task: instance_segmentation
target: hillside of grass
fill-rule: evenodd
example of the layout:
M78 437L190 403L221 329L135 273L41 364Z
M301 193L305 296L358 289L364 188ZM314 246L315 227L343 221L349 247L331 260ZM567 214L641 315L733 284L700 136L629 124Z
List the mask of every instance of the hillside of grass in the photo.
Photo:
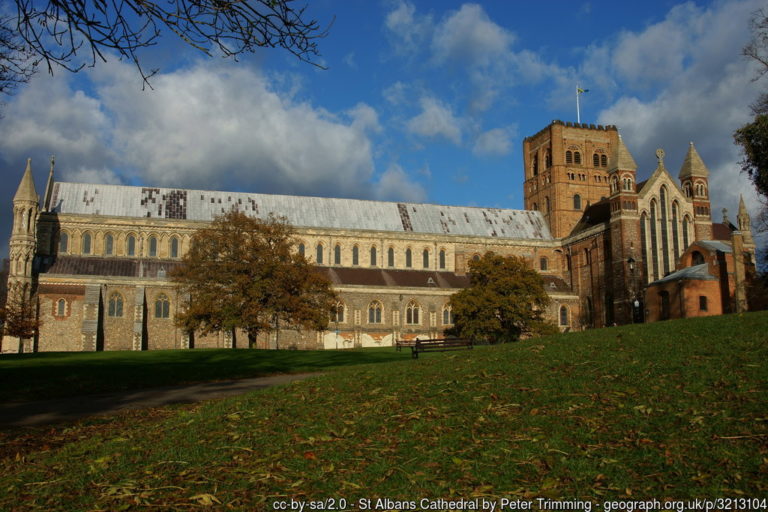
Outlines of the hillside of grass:
M0 402L37 400L210 381L256 377L286 373L320 372L334 367L397 361L410 358L410 353L396 352L390 348L361 350L323 351L210 349L131 352L132 351L87 353L44 353L4 355L0 357Z
M754 313L588 331L466 351L428 354L417 360L344 367L310 380L197 406L85 422L64 428L4 433L1 463L0 510L187 510L204 508L226 510L273 510L277 501L293 499L304 502L328 498L348 500L387 498L394 500L499 498L531 500L536 511L537 497L589 500L596 503L621 499L765 498L768 494L768 369L768 313ZM388 509L416 509L405 503Z

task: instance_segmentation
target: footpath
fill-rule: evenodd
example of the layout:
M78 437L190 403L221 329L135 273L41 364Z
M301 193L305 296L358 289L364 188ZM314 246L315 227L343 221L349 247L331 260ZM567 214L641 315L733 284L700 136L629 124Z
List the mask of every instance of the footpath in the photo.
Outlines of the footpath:
M251 391L292 382L319 375L319 373L304 373L302 374L287 374L253 378L184 385L73 397L31 402L0 404L0 428L4 429L16 427L41 425L74 420L88 416L113 414L123 410L148 408L181 403L190 403L242 394Z

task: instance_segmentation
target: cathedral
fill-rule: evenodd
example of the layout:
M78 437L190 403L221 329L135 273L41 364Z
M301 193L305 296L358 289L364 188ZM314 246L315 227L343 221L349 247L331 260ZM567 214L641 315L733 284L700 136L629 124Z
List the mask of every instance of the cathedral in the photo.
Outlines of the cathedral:
M390 346L397 340L440 337L454 322L449 297L468 284L469 262L488 251L522 257L541 274L552 303L545 315L563 331L743 311L748 308L745 289L754 269L754 246L748 214L742 199L735 225L724 216L722 224L712 222L709 198L708 169L691 143L676 180L667 169L662 148L656 151L657 165L648 180L637 183L637 166L615 126L554 122L523 141L525 210L452 206L231 192L58 182L52 164L42 197L38 195L29 160L14 198L7 286L8 299L33 303L40 325L37 337L26 339L3 336L1 352L133 350L248 347L246 335L237 331L204 336L175 327L174 318L183 303L168 275L188 249L193 232L232 208L260 218L272 213L286 218L297 232L297 250L327 275L340 299L326 331L287 330L259 337L259 348L333 349Z

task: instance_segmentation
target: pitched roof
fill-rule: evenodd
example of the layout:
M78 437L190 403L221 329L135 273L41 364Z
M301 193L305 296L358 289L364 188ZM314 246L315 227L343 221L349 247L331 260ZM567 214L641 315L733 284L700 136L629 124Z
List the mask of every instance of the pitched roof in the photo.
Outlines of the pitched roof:
M551 240L552 236L541 212L521 210L437 205L417 203L402 203L347 199L212 191L56 182L50 207L54 213L177 219L208 221L233 209L241 211L250 216L265 217L271 213L284 217L295 227L385 231L524 239Z
M607 199L603 199L589 206L584 212L580 220L572 230L569 236L574 235L580 232L588 229L596 225L609 221L611 213L610 210L610 201Z
M731 232L737 228L731 223L726 224L724 223L712 223L713 233L713 239L716 240L730 241L731 237Z
M711 251L719 251L725 253L732 253L732 248L730 244L719 240L699 240L693 243L697 244Z
M613 162L611 169L626 170L637 170L637 164L626 146L621 136L618 136L618 143L614 151L612 160Z
M713 280L716 278L710 274L708 270L708 264L704 263L702 264L683 268L649 284L651 286L662 283L681 280Z

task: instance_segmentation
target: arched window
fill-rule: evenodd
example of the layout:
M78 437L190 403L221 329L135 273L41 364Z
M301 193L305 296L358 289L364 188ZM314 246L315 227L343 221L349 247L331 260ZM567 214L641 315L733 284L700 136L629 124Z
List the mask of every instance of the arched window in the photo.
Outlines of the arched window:
M331 321L335 323L344 323L345 319L345 306L343 302L339 301L332 308L331 317Z
M667 190L665 186L661 186L660 191L661 233L662 260L664 275L667 275L670 271L668 220L668 211Z
M650 232L651 244L652 276L651 280L654 281L659 278L658 243L657 234L657 223L656 200L651 200Z
M534 211L538 211L539 207L538 209L538 205L535 201L532 206L532 208Z
M390 268L395 266L395 257L394 250L391 246L388 250L387 257L387 264Z
M441 269L445 269L446 267L446 254L444 249L441 249L439 253L439 268Z
M540 260L540 270L544 271L548 270L548 261L547 257L541 257Z
M569 325L568 318L568 308L564 305L560 307L559 315L560 325L563 326L567 326Z
M684 193L686 197L691 197L691 188L690 183L685 183L685 184L683 187Z
M149 238L149 256L152 257L156 257L157 255L157 239L154 235Z
M82 242L82 254L90 254L91 252L91 236L88 232L83 235Z
M581 209L581 198L579 194L575 194L573 200L573 205L574 209L579 210Z
M65 299L62 298L57 301L56 306L56 316L65 316L66 314L66 308L67 304Z
M108 233L108 234L105 235L104 244L104 254L108 256L112 255L113 254L113 250L114 240L112 235Z
M443 325L452 325L454 322L452 311L452 307L450 305L446 305L443 309L442 316L442 321Z
M647 229L648 217L646 212L643 212L640 219L640 229L641 251L643 263L645 265L647 265L648 258L648 254L647 252L648 248L647 239Z
M701 252L697 251L693 251L692 254L692 266L699 265L705 263L705 261L704 257Z
M533 176L537 176L539 173L539 162L538 155L537 153L533 155L532 170L532 172Z
M550 212L550 200L548 196L545 196L545 211L548 215Z
M423 253L423 268L429 268L429 250L424 248Z
M155 303L155 318L164 319L169 318L170 314L170 302L168 298L165 294L161 294L156 297Z
M596 152L594 155L593 153L593 167L599 167L600 163L599 156Z
M405 252L405 264L406 268L411 268L412 266L412 252L410 248L407 248Z
M568 150L567 152L566 150L566 163L569 164L573 163L573 155L572 151Z
M548 170L551 166L551 151L548 147L545 152L545 166Z
M322 244L317 244L316 249L316 263L319 264L323 264L323 248Z
M382 323L382 306L379 301L375 301L370 303L368 309L368 323L373 324L378 324Z
M601 157L601 167L607 167L607 156L604 154L602 154Z
M123 317L123 299L120 293L115 292L110 296L108 304L108 317Z
M174 236L174 237L171 238L170 243L170 257L173 258L178 258L179 256L179 242L178 238ZM302 256L303 254L303 246L302 248Z
M611 192L618 192L619 188L618 182L618 178L614 176L611 181Z
M689 219L687 215L683 218L682 228L683 234L683 250L684 250L688 247L689 243Z
M406 324L411 325L418 325L420 322L420 306L414 301L410 301L406 307Z
M62 231L59 235L59 252L62 253L66 253L68 249L68 235L67 233Z
M581 164L581 156L580 152L576 151L575 151L573 155L574 163L577 164Z
M127 246L126 251L128 256L135 256L136 246L136 239L134 235L128 235L126 244Z
M299 243L298 248L298 254L302 256L305 256L305 247L304 243Z
M340 265L341 263L341 249L340 245L337 244L334 248L334 264L336 265Z
M678 229L679 220L678 211L679 209L677 201L672 202L672 236L674 256L674 263L677 263L680 257L679 236L679 227Z
M359 265L359 250L358 246L354 246L352 250L352 265L356 266Z
M377 250L375 246L372 246L370 250L370 266L376 266L377 264Z

